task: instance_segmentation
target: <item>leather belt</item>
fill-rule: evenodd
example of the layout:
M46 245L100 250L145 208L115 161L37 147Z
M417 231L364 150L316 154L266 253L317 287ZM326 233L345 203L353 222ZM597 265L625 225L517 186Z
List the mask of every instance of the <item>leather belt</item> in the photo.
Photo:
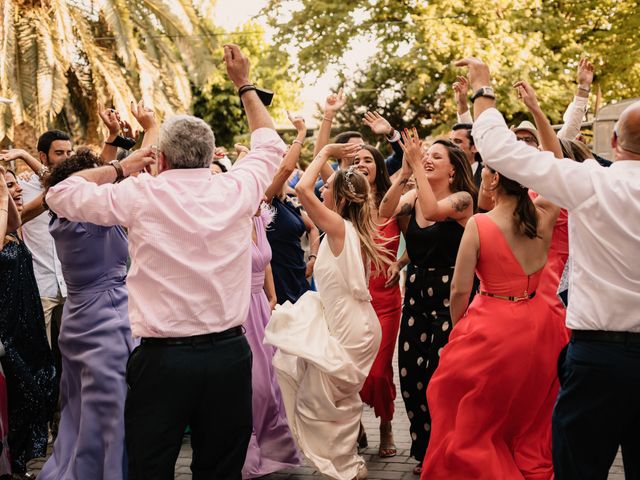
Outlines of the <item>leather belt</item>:
M237 326L224 331L186 337L169 337L165 338L155 337L145 337L141 339L141 345L164 345L168 346L191 345L197 345L209 343L213 343L243 335L243 330L241 326Z
M571 336L572 340L603 342L622 344L640 345L640 332L612 331L590 330L573 330Z
M528 300L534 298L536 292L529 293L528 295L525 291L525 295L520 297L516 296L505 296L494 294L484 291L478 290L478 294L485 296L491 297L513 302L519 302Z

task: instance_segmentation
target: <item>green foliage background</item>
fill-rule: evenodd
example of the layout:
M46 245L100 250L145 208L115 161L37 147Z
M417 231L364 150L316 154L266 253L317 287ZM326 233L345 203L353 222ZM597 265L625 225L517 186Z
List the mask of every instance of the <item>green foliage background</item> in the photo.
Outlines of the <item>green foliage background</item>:
M451 85L460 71L452 66L452 60L471 55L482 58L491 66L499 99L499 108L515 121L522 117L523 106L517 100L511 85L520 78L530 81L538 93L542 106L553 122L558 122L575 89L575 67L583 55L595 62L597 75L595 87L604 103L624 98L640 96L640 8L637 0L428 0L360 0L340 1L296 0L271 0L264 12L278 31L277 45L294 45L300 48L299 67L306 72L323 72L329 64L342 64L355 36L362 35L371 46L373 55L368 63L349 78L341 77L340 82L352 99L337 119L345 128L360 125L364 109L375 109L387 117L394 125L415 125L425 134L436 132L455 121L455 108Z

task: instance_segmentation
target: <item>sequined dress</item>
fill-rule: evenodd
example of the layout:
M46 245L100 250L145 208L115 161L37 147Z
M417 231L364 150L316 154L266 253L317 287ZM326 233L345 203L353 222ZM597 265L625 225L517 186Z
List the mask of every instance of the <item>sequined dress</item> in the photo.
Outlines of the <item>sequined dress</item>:
M31 254L25 244L14 235L14 241L9 241L0 252L0 336L6 354L0 359L6 379L8 403L9 437L13 471L17 473L25 472L27 463L30 459L45 456L48 436L48 423L56 406L57 392L53 359L46 335L43 312L38 288L34 274Z

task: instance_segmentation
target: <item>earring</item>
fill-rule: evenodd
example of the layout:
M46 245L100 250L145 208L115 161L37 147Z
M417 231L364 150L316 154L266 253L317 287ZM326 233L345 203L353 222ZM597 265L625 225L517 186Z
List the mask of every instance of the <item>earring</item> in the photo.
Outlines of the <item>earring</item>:
M449 178L449 184L452 184L453 182L453 178L455 177L451 176Z

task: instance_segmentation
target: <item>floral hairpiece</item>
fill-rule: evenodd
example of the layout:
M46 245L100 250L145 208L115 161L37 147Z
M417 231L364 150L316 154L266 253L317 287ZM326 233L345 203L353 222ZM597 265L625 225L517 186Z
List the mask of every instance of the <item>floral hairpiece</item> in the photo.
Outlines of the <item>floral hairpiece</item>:
M356 193L355 187L351 181L350 177L354 175L356 171L356 166L354 165L350 165L352 166L348 167L345 173L345 180L348 188L351 193L355 195Z

